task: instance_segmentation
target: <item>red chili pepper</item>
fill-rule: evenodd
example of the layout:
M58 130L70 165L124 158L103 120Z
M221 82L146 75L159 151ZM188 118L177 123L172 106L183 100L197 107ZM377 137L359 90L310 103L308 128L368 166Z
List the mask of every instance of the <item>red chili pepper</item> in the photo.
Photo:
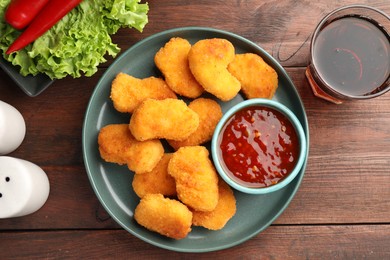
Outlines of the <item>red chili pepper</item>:
M8 6L5 15L5 21L16 29L20 30L26 27L38 13L47 3L50 0L33 0L35 1L27 0L12 0Z
M35 40L47 31L66 15L69 12L79 4L83 0L50 0L44 7L37 15L26 29L11 45L6 52L7 55L15 51L17 51L23 48Z

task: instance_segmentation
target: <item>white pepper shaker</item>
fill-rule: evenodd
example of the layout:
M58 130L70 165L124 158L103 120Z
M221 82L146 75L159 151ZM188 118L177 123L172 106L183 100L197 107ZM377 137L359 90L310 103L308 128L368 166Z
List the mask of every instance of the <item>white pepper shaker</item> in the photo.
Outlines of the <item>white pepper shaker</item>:
M5 218L18 217L27 215L35 212L43 206L48 198L50 189L49 181L47 175L40 167L33 163L25 160L7 156L0 156L0 219Z

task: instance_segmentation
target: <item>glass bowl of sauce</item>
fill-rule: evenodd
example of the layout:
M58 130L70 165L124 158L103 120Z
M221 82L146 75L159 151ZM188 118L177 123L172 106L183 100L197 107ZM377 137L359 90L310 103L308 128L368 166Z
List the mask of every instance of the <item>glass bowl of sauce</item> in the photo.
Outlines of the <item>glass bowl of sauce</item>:
M311 49L310 63L306 70L306 75L310 85L315 95L319 97L334 103L339 104L346 100L368 99L381 95L390 90L390 16L378 9L362 5L350 5L339 8L333 11L324 17L317 26L312 37L310 51Z
M284 187L294 179L302 167L306 154L306 138L302 127L298 119L287 107L280 103L272 100L259 98L244 101L229 109L224 115L216 127L211 144L212 157L217 171L224 180L232 187L242 192L252 194L264 194L278 190Z

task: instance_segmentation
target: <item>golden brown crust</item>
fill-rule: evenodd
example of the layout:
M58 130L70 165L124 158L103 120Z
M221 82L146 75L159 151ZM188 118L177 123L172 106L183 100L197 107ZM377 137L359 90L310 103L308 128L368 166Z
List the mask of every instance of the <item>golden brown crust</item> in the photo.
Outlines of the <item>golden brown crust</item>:
M206 91L214 95L223 101L228 101L235 97L241 88L241 84L227 69L228 64L233 61L235 54L235 49L231 42L225 39L214 38L212 39L207 39L196 42L191 48L188 55L189 65L192 73L196 79Z
M220 105L215 101L211 99L203 98L199 98L192 101L188 106L191 109L198 114L199 118L199 125L195 132L190 135L186 140L180 141L168 140L168 143L177 151L180 147L189 146L194 146L198 145L203 144L211 140L213 133L215 128L222 116L222 111Z
M220 178L218 187L219 189L219 199L218 203L216 207L213 211L207 212L197 211L193 211L193 225L198 226L202 226L208 229L213 230L218 230L222 229L231 218L235 215L236 211L236 200L233 193L232 189Z
M275 70L264 61L259 55L251 53L244 54L237 54L234 60L229 64L228 68L229 72L233 75L239 80L241 84L241 88L243 92L248 99L255 98L266 98L271 99L273 96L278 86L278 76Z
M136 139L141 141L146 140L161 138L176 140L183 140L189 137L197 128L199 124L199 116L186 105L184 101L176 99L155 100L149 99L142 102L139 107L135 110L130 120L129 129Z
M151 171L157 165L164 153L164 149L160 141L161 140L152 140L141 142L136 140L129 131L127 124L112 124L104 127L99 131L98 140L99 151L102 158L103 159L108 162L120 164L127 164L129 169L137 173L143 173Z
M165 80L169 87L176 93L183 96L190 98L197 98L202 94L204 90L202 86L198 83L192 74L189 67L188 60L188 53L191 48L191 44L186 40L178 37L174 37L169 40L156 54L154 60L156 65L165 77Z
M148 98L155 99L176 98L176 94L170 89L163 79L154 77L150 77L143 79L139 79L127 74L123 73L119 73L116 77L112 82L110 98L112 99L115 109L120 112L125 112L132 113L137 106L143 101Z
M136 174L133 179L132 186L134 190L138 197L142 198L147 194L159 193L165 196L176 196L176 190L175 181L172 176L168 175L168 163L172 156L173 155L169 153L165 153L160 161L152 171L147 173L141 174Z
M176 200L165 198L160 194L148 194L141 199L135 210L134 217L139 224L152 231L154 231L162 235L175 239L181 239L186 237L191 230L192 218L192 212L182 203Z
M204 146L189 146L187 147L183 147L174 153L168 165L168 173L175 179L178 198L189 207L201 211L209 211L214 210L218 202L218 176L214 167L209 158L209 152Z

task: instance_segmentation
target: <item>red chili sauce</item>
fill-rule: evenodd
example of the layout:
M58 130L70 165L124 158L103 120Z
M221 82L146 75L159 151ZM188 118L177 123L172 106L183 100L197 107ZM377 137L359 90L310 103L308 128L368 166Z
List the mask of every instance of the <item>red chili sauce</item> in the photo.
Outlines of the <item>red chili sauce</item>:
M293 126L287 117L280 112L264 106L252 106L243 109L234 114L227 122L222 131L222 138L220 138L220 150L225 165L231 175L246 183L251 183L247 186L254 187L265 187L273 185L277 183L287 176L293 170L299 155L299 143L297 135Z

